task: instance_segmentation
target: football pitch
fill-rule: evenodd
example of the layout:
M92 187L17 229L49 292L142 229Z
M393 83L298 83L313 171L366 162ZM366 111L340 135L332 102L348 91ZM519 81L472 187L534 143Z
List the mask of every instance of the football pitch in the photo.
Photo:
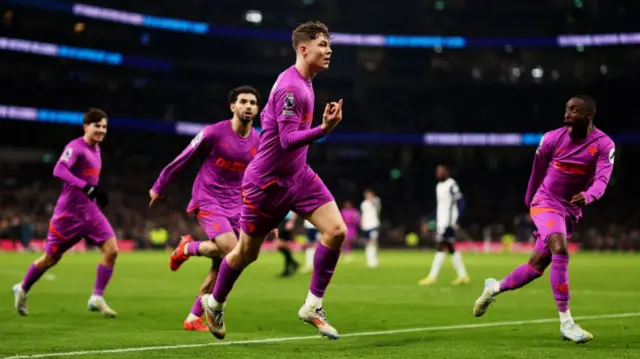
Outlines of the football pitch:
M29 317L19 317L13 306L12 285L20 281L27 267L37 254L0 254L0 358L191 358L201 355L214 358L543 358L640 358L640 293L638 256L629 254L575 254L570 262L571 308L577 322L595 335L594 341L580 346L560 339L558 318L547 275L521 290L501 295L483 318L474 318L472 308L487 276L502 277L526 259L526 255L504 254L465 254L464 258L472 280L470 285L455 288L448 285L454 277L449 258L444 264L438 284L433 287L420 287L416 284L428 271L434 252L412 252L382 251L379 269L365 269L363 252L356 252L352 263L341 262L326 295L324 305L329 319L343 336L335 342L320 338L312 327L299 321L296 314L306 297L310 274L300 274L283 280L275 275L282 269L279 254L266 253L246 271L232 292L226 310L227 338L220 342L207 332L186 332L181 328L209 264L205 258L192 258L175 274L168 269L168 253L122 253L106 295L109 305L118 312L118 319L106 319L87 310L87 301L92 289L99 255L95 253L70 254L35 285L29 295Z

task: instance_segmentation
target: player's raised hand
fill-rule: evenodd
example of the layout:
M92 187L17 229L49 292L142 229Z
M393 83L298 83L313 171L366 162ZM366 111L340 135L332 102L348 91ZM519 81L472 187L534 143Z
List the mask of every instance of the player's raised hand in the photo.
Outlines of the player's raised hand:
M156 201L157 201L162 198L161 197L161 196L152 189L150 189L149 192L150 200L149 204L149 208L152 208Z
M584 193L578 193L572 197L571 203L580 206L585 206L587 203Z
M341 99L337 102L331 102L326 104L323 116L323 122L321 126L322 130L326 134L330 133L339 123L342 119L342 108L343 100Z

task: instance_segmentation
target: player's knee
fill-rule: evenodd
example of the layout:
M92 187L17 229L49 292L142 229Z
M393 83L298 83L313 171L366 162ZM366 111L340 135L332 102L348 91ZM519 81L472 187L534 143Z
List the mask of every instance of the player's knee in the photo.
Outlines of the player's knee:
M119 253L118 249L114 249L116 250L110 251L104 254L111 260L114 261L117 259Z
M536 260L532 258L531 260L530 258L529 264L535 271L541 274L544 273L544 272L548 266L549 263L547 263L543 260Z
M528 262L532 268L534 268L538 273L543 273L550 264L551 262L551 256L549 251L538 252L539 251L534 251Z
M347 229L345 223L340 223L342 224L336 225L334 226L327 231L325 235L329 240L332 243L340 246L345 239L347 234Z
M110 263L114 263L118 257L119 249L114 239L113 244L108 244L104 245L102 249L103 251L103 256L106 261Z
M114 259L117 258L117 257L119 253L119 249L117 245L116 245L108 247L105 251L105 255L109 257Z
M565 235L558 233L554 233L548 238L547 243L549 250L554 254L568 255L568 246L567 239Z
M118 252L116 251L107 251L103 252L103 263L109 266L114 266L118 255Z

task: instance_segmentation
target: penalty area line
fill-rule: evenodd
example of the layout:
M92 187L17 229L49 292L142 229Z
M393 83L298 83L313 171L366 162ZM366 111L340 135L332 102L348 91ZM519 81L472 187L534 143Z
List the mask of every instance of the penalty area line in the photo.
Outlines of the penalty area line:
M179 349L197 348L217 346L244 345L278 343L292 341L296 341L316 339L321 339L319 335L307 336L285 337L263 339L213 342L212 343L156 346L121 348L100 350L91 350L49 353L17 355L0 358L1 359L25 359L91 355L110 354L151 351L159 351ZM549 323L557 322L559 318L547 318L545 319L495 322L441 326L436 326L413 328L377 331L349 333L341 335L341 338L359 337L421 332L474 329ZM575 317L576 320L585 321L590 320L640 317L640 312L630 312L632 313L607 314Z

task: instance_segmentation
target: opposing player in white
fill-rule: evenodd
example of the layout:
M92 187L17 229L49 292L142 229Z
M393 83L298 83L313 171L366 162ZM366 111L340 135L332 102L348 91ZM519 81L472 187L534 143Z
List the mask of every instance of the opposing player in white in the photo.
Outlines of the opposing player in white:
M438 182L436 189L437 206L436 211L436 231L437 251L432 264L431 269L427 277L419 281L419 285L426 286L430 286L435 284L446 255L446 250L451 254L453 266L457 273L457 278L453 281L452 285L468 284L470 280L463 262L460 252L455 250L455 232L458 228L458 219L464 207L464 198L456 182L450 175L449 169L444 165L438 165L436 169L436 178Z
M370 189L366 189L364 192L364 199L361 205L361 218L360 227L367 242L365 247L366 263L369 268L374 268L378 267L378 257L377 255L381 205L380 198L375 195L374 191Z
M316 245L320 238L320 233L313 224L309 220L305 220L303 224L306 234L307 241L304 245L305 253L305 266L302 271L302 273L309 273L313 271L313 265Z

